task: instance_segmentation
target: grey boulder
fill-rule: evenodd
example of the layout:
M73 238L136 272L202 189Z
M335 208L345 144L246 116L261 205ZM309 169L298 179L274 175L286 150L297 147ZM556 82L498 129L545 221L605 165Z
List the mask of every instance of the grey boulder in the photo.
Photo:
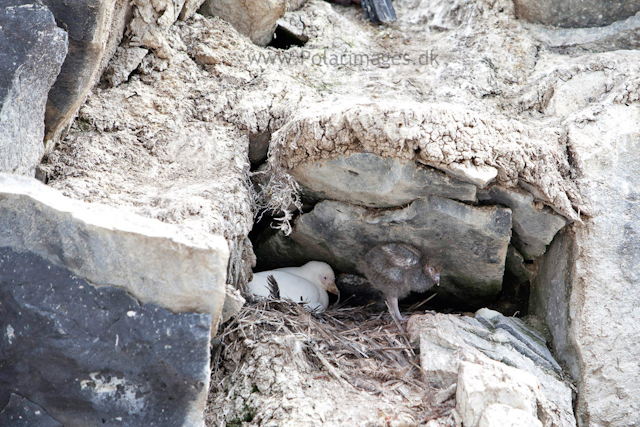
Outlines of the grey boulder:
M516 16L521 19L545 25L549 25L566 28L597 27L608 25L616 21L625 19L640 11L640 0L634 0L519 0L515 0Z
M484 203L497 204L509 207L512 211L513 233L512 245L528 260L534 259L543 254L557 232L568 223L564 218L554 213L548 208L536 207L534 203L534 197L529 193L516 188L507 189L495 186L487 190L479 190L478 195L478 200Z
M406 205L421 197L432 195L463 201L476 201L476 185L459 181L431 168L419 166L416 162L381 156L369 153L357 153L346 156L340 156L320 161L303 163L295 167L290 173L302 187L304 194L315 200L330 199L371 207L392 207Z
M0 171L34 176L36 165L40 162L44 152L43 142L45 110L47 95L57 76L67 53L67 34L57 26L53 15L48 8L37 2L29 4L21 1L9 0L0 7L0 88Z
M572 403L572 389L551 366L557 365L546 346L546 342L538 332L521 321L506 318L491 310L483 309L476 313L475 318L471 317L438 313L412 316L406 326L411 344L420 346L420 362L425 381L433 387L446 389L457 383L458 387L458 410L464 413L466 405L480 402L482 396L488 397L491 403L511 403L518 400L500 401L499 394L509 399L511 392L523 391L521 387L503 387L500 375L485 379L477 378L476 386L477 398L469 400L470 393L461 393L460 387L465 378L465 365L475 370L483 366L490 366L492 370L507 371L518 377L535 377L536 386L531 389L535 394L531 400L547 426L560 427L576 427ZM478 425L472 422L468 425Z
M12 393L21 395L40 406L54 419L68 427L105 426L204 426L203 415L208 391L211 326L211 315L190 313L175 314L152 304L141 305L123 290L113 287L95 287L67 271L30 252L18 252L6 247L0 249L0 328L3 332L0 340L0 407L6 406Z

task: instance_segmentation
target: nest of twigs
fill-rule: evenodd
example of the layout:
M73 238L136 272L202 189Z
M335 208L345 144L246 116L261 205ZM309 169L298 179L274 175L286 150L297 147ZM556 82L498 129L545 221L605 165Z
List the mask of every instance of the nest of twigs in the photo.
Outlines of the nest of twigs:
M310 312L300 305L288 300L262 299L256 302L245 305L239 314L224 326L212 358L212 395L222 390L225 377L238 370L239 366L225 366L234 357L224 355L237 354L246 341L256 342L266 335L295 336L301 343L308 362L317 373L340 383L358 393L366 393L371 396L392 397L394 401L403 400L403 412L409 412L416 425L447 415L453 406L452 392L445 396L430 388L423 378L418 351L410 344L405 325L398 322L386 312L376 312L367 307L334 306L321 313Z

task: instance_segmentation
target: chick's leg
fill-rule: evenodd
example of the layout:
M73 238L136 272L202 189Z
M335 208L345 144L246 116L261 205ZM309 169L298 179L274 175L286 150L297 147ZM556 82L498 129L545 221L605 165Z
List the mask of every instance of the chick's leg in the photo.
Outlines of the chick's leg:
M403 321L407 320L406 318L402 316L399 310L398 305L398 298L389 296L386 300L390 313L395 316L397 320Z

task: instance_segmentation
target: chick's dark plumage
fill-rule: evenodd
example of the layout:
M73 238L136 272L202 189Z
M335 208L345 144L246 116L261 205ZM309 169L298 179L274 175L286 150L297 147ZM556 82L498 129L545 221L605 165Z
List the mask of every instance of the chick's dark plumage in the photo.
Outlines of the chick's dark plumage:
M398 299L404 298L411 292L425 292L435 285L439 284L439 275L435 268L426 260L418 249L411 245L400 243L387 243L375 246L366 254L360 264L360 268L373 288L378 289L385 297L394 316L400 320L405 320L398 310Z

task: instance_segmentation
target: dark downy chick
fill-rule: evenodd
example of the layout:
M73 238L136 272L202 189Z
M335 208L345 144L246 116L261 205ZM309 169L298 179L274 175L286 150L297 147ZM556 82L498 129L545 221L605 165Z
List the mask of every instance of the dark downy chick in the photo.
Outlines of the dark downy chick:
M387 243L375 246L366 254L360 264L360 268L373 288L382 292L388 304L393 315L399 320L406 320L400 313L398 307L398 300L404 298L411 292L425 292L435 285L439 285L440 278L439 274L433 266L429 264L418 249L411 245L400 243Z

